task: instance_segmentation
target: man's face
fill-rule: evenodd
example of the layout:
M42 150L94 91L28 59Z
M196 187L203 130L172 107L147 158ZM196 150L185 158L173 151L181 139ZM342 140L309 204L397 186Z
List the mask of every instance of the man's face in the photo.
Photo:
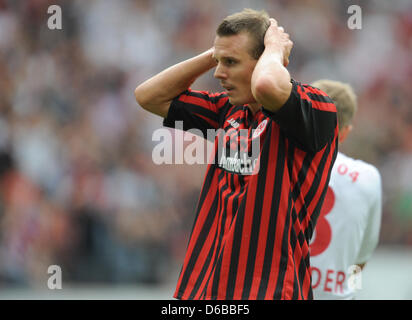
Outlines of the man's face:
M221 85L226 89L231 104L235 105L252 104L256 103L251 91L251 79L253 71L257 62L250 54L251 44L251 40L248 33L243 32L239 34L230 36L216 36L214 43L214 57L218 63L215 70L214 77L220 80Z

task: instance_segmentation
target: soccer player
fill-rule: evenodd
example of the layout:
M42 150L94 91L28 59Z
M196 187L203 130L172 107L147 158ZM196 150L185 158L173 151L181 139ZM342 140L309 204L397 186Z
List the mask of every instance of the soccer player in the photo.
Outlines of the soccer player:
M232 137L243 131L248 133L241 142L248 146L258 139L260 143L258 167L246 168L244 164L231 166L226 164L241 163L242 159L230 143L225 145L229 160L209 162L198 203L195 220L174 297L180 299L312 299L312 294L309 261L309 242L327 190L331 169L337 154L338 133L336 108L331 99L322 91L292 79L287 69L292 43L287 32L264 12L245 9L225 18L218 27L213 47L205 52L168 68L139 85L135 90L136 101L145 109L164 118L164 126L175 127L177 121L183 121L183 130L195 128L205 133L209 129L222 130ZM226 91L219 93L192 90L190 86L202 74L216 66L214 75ZM214 151L217 155L218 138L217 134ZM250 169L251 174L245 174L245 169Z
M361 288L361 270L370 258L378 242L381 218L381 180L379 172L374 166L363 161L353 159L339 152L333 168L329 186L321 212L316 225L314 236L310 244L311 258L312 284L315 299L353 299L357 290ZM312 84L329 95L335 103L338 112L339 134L339 142L343 143L352 129L352 121L357 109L356 97L351 86L337 81L325 80L319 80Z

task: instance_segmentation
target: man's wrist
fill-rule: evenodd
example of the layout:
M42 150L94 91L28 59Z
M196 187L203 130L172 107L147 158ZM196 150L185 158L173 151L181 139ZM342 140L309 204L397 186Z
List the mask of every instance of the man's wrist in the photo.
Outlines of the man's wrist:
M264 54L270 55L271 57L282 64L283 64L284 58L284 52L282 48L280 48L278 44L272 43L268 43L270 44L265 45L265 49Z

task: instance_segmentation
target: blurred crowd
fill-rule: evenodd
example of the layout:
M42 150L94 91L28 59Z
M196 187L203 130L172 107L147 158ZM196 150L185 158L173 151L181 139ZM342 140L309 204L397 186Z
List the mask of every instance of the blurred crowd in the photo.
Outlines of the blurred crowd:
M324 77L353 84L359 100L359 110L352 134L340 149L347 154L374 164L382 173L384 194L382 225L379 245L412 245L412 4L407 1L358 1L362 11L361 30L348 29L348 7L357 1L253 0L206 1L200 0L0 0L0 286L19 285L44 285L49 265L61 265L64 282L161 283L177 275L169 273L175 265L180 265L187 243L206 165L155 165L152 160L152 132L162 126L162 119L144 111L135 103L133 91L139 83L166 67L212 47L215 29L223 17L247 7L265 9L289 32L294 43L289 69L294 79L307 83ZM47 8L55 3L62 8L62 30L49 30ZM193 87L216 91L221 90L209 71Z

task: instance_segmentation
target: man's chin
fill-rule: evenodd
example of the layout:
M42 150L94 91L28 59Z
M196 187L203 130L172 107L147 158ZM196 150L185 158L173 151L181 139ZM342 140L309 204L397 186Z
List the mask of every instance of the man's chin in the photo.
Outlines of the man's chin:
M256 101L252 100L252 101L247 100L243 100L243 101L229 96L228 99L231 104L236 106L240 106L256 104Z
M240 101L234 98L229 96L229 102L233 105L243 105Z

